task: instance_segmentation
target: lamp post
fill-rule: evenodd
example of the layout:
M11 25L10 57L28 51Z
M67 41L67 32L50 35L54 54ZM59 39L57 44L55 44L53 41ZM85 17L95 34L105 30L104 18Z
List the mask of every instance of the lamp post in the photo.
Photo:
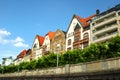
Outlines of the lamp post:
M58 55L60 46L59 42L57 45L57 69L59 64L59 59Z
M2 75L4 72L4 66L2 66Z
M18 59L18 73L20 71L19 69L20 65L19 67L20 63L20 61L19 63L20 59Z

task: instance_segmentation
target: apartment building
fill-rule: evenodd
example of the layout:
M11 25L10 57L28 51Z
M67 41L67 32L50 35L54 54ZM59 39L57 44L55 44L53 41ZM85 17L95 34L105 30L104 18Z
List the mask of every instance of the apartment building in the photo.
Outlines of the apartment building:
M22 61L23 63L23 58L25 57L27 50L24 50L21 52L20 53L14 61L14 64L17 65L21 63Z
M101 13L100 14L98 10L97 9L97 14L92 20L91 25L90 23L91 29L91 43L94 43L105 42L114 36L119 35L120 35L120 4L116 5L116 6L109 9Z

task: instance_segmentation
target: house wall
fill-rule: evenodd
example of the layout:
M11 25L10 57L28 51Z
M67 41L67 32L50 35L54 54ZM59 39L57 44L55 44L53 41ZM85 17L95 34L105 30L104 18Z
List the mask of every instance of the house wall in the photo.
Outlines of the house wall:
M67 32L66 35L66 52L68 48L71 48L72 51L73 47L74 37L74 29L77 23L81 26L81 25L77 19L75 18L74 17L71 23L70 22L70 27L69 27ZM68 40L71 39L71 45L68 45ZM81 30L82 32L82 29Z
M57 30L55 33L53 40L52 38L51 47L51 51L55 53L57 52L60 53L64 52L66 48L65 47L65 41L66 43L65 35L61 30ZM59 43L60 46L59 47L57 46Z
M31 55L32 59L39 59L37 58L42 57L42 51L41 47L39 43L38 37L36 37L32 46L32 57ZM36 44L36 48L35 46Z
M44 45L48 46L46 47L46 51L50 51L50 40L48 34L47 36L46 34L45 39L43 43L43 47Z

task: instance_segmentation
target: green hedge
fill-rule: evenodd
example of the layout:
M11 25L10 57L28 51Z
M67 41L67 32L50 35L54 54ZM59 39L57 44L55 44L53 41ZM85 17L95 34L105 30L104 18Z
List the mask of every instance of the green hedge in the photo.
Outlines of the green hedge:
M74 64L79 63L92 61L104 59L116 57L119 57L120 55L120 36L117 36L110 39L110 40L105 43L93 44L92 44L88 47L82 50L76 50L68 51L63 54L58 54L59 60L59 66L64 66L66 64ZM57 55L53 53L50 53L50 55L42 56L44 57L37 59L39 60L34 60L30 62L25 62L18 64L20 65L5 66L2 68L1 66L0 68L0 72L3 73L17 72L18 71L27 70L25 69L30 70L41 69L51 67L55 67L57 63Z

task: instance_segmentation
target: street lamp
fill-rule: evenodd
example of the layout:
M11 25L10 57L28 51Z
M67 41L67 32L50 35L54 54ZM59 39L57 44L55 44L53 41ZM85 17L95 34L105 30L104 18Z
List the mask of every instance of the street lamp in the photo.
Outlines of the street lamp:
M59 64L59 59L58 55L60 46L59 42L57 45L57 69Z
M19 71L20 65L19 67L20 64L20 59L18 59L18 73L20 70Z
M4 72L4 66L0 67L2 68L2 75Z

